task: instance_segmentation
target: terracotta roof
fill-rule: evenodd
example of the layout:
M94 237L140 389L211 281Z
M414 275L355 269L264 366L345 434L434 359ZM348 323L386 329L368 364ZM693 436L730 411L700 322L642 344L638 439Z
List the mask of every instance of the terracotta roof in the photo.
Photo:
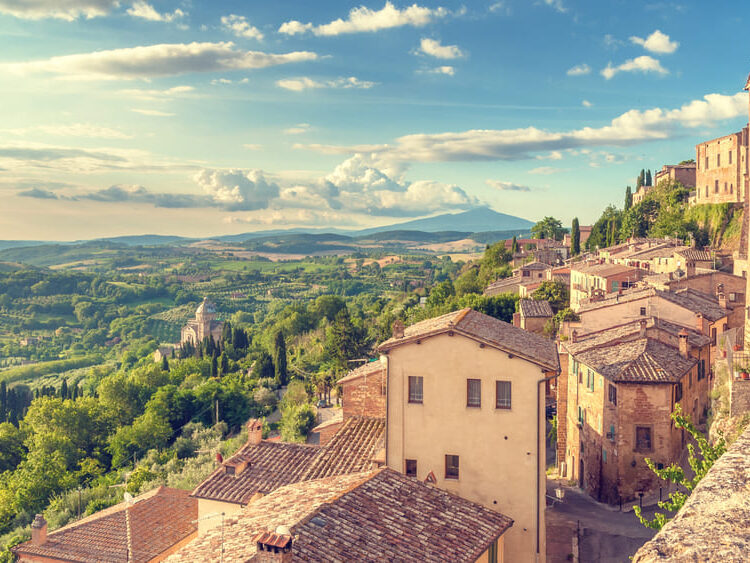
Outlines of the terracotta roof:
M346 419L341 427L326 445L321 453L312 464L304 476L303 480L309 480L364 471L371 469L372 460L384 446L385 430L385 419L355 416Z
M555 344L550 340L469 308L465 308L434 318L419 322L406 328L403 338L391 338L380 345L379 350L385 351L400 345L443 333L452 332L471 338L522 358L538 365L546 370L559 370L559 360Z
M655 258L666 257L670 257L677 253L681 253L687 250L690 250L690 247L682 245L683 246L676 246L672 244L666 244L642 250L629 255L627 258L631 260L649 260Z
M523 269L530 270L547 270L552 268L552 266L541 262L535 261L521 266L517 269L521 270Z
M222 547L225 561L248 561L256 552L255 538L262 532L275 532L278 526L287 526L294 540L291 548L294 559L306 561L381 561L464 562L475 561L495 540L512 526L512 520L502 514L392 470L386 468L376 471L304 482L281 488L245 508L238 518L225 521L222 546L222 529L218 528L210 531L166 560L174 563L199 561L212 562L220 560Z
M618 264L605 263L603 264L596 264L580 266L578 264L571 267L572 272L578 272L590 275L605 277L613 276L623 274L640 272L640 270L634 267Z
M316 446L263 440L259 445L247 444L215 471L190 494L195 497L240 504L247 504L257 492L265 494L285 485L301 480L322 450ZM225 465L248 462L248 466L237 474L226 474Z
M561 343L568 352L575 354L607 344L637 339L640 332L640 321L645 319L647 335L659 338L659 333L663 333L667 339L675 342L680 332L686 330L688 334L688 342L691 347L701 348L711 343L711 339L691 327L687 327L662 319L651 317L643 317L639 319L601 330L584 334L579 334L575 343L570 340Z
M712 261L713 257L709 251L704 250L700 250L693 248L688 247L686 249L678 251L678 254L682 255L686 260L695 261Z
M189 491L160 487L135 498L135 504L128 505L124 502L49 533L45 544L36 546L29 542L18 545L13 550L17 555L82 562L124 561L128 560L127 547L127 531L125 510L128 506L132 551L130 561L137 562L150 561L176 544L197 533L198 501L189 497Z
M352 381L365 376L366 375L371 375L381 373L386 369L380 361L371 361L373 362L368 362L347 373L344 377L339 380L338 383L342 383Z
M553 317L554 315L553 311L549 302L544 300L523 299L519 301L519 311L523 317L530 318L535 317L544 318Z
M611 293L599 300L586 300L578 307L578 313L584 312L618 304L654 297L662 298L695 313L700 313L711 322L721 319L728 314L727 310L720 307L717 297L688 288L675 291L660 290L654 287L632 288L619 293Z
M642 383L675 383L697 363L696 359L682 357L677 349L666 345L655 339L647 337L623 342L616 342L588 349L573 355L578 361L592 368L608 379L615 382Z
M498 289L506 286L510 286L519 285L525 283L523 279L518 275L514 276L497 280L488 285L485 291Z

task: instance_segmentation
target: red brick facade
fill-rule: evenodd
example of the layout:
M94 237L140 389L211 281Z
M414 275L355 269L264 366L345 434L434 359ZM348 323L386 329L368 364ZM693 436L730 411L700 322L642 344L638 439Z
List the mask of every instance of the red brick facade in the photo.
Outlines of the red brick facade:
M343 407L343 415L344 419L354 416L361 416L373 418L386 418L386 371L379 362L374 362L357 370L341 380Z

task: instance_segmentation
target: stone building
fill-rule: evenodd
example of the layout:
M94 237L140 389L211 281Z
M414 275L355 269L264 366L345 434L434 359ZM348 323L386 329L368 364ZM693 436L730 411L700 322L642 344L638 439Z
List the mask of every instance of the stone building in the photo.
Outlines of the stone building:
M459 496L508 515L515 521L505 540L507 561L545 561L545 387L560 372L555 342L469 309L463 309L404 328L395 325L393 337L378 347L386 358L387 380L387 419L386 458L388 467L434 484Z
M538 334L542 334L547 323L555 316L549 301L528 299L521 299L519 302L519 311L513 315L513 324L521 329Z
M195 318L188 321L181 331L181 344L189 342L196 346L200 344L205 339L209 337L218 342L221 338L224 322L217 320L217 310L215 304L206 298L202 302L198 307L195 314Z
M650 493L662 483L643 461L648 458L661 467L677 461L686 444L684 431L675 428L669 416L677 403L697 423L705 418L710 386L709 339L696 331L654 319L643 320L580 337L575 334L562 346L568 357L564 456L560 471L566 478L578 481L580 487L598 500L614 503L636 499L639 493Z
M741 131L700 143L696 147L696 204L719 203L740 203L744 202L748 178L748 128L744 127Z
M572 266L570 274L570 306L572 310L577 311L581 303L588 298L602 296L635 286L636 282L640 280L644 272L640 269L620 264L602 263L587 264L581 263Z
M658 185L662 182L678 182L687 188L694 188L696 185L696 162L686 162L688 163L673 165L664 165L661 170L657 171L654 176L654 185Z

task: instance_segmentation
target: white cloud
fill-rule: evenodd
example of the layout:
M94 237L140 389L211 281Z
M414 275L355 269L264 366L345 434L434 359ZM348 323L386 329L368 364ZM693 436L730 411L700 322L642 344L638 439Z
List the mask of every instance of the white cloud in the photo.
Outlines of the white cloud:
M582 106L585 107L592 107L593 104L589 101L585 99L583 100L582 101Z
M303 24L295 19L284 23L279 28L280 33L291 35L304 33L310 31L317 36L333 36L350 33L371 32L392 28L405 26L422 27L439 18L445 17L448 13L447 9L440 7L433 9L417 5L416 3L401 10L395 7L391 1L387 1L381 10L373 10L364 6L352 8L347 19L337 19L327 24L316 26L310 23Z
M294 126L283 130L283 133L289 135L295 135L304 133L310 130L310 124L306 123L300 123Z
M588 64L580 64L573 67L567 70L567 75L572 76L580 76L589 74L592 71Z
M171 117L177 114L173 113L165 112L162 111L149 109L131 108L131 111L144 115L150 116L163 117Z
M239 50L231 42L209 43L193 43L187 44L161 44L100 51L89 53L59 56L43 60L0 64L0 71L15 74L47 73L56 74L66 78L89 79L142 79L196 72L210 72L232 70L255 69L284 64L314 60L318 57L314 52L301 51L279 54Z
M119 0L0 0L0 13L9 14L19 18L35 20L39 19L52 18L72 21L80 17L84 17L88 19L108 14L119 5Z
M232 84L232 80L224 78L218 78L220 79L215 79L211 80L211 84L213 85L222 84Z
M561 13L565 13L567 10L562 1L563 0L544 0L544 3L549 6L553 8L557 11Z
M441 66L425 70L420 70L416 72L426 74L439 74L451 76L455 76L455 67L448 65Z
M465 54L457 45L441 45L440 41L427 38L422 38L420 42L420 46L417 52L440 59L454 59L463 57Z
M231 169L227 170L203 169L194 176L195 181L214 202L229 210L250 210L267 208L271 200L279 195L279 186L265 178L264 172L260 170L249 170Z
M246 17L232 14L232 15L222 17L221 22L226 30L238 37L260 40L263 40L264 36L262 32L257 28L253 26L247 21Z
M531 187L523 185L491 179L488 179L484 182L489 186L502 191L509 191L526 192L533 191Z
M180 9L176 9L171 13L160 13L152 6L144 1L140 0L133 3L131 7L127 11L128 14L134 17L144 19L149 21L164 22L170 22L182 18L187 14Z
M7 134L22 136L38 133L51 136L63 136L112 139L130 139L134 136L126 134L121 131L115 129L84 123L74 123L63 125L44 125L13 129L5 129L0 131Z
M565 131L549 131L533 127L505 130L473 130L432 134L412 134L397 138L392 144L348 146L312 145L302 147L329 154L351 154L355 152L367 152L394 162L423 162L517 160L536 158L536 154L589 147L633 145L648 141L666 139L677 134L684 134L684 128L710 127L721 121L745 115L747 111L747 93L739 93L733 96L717 94L708 94L701 100L694 100L676 109L631 110L616 117L607 125L599 127L586 127Z
M488 9L492 13L502 13L505 15L511 15L511 9L506 1L499 1L490 5Z
M621 72L638 72L647 73L652 72L663 75L668 74L668 70L661 66L660 61L648 55L643 55L627 61L617 66L613 66L609 62L606 68L601 71L601 74L608 80L612 78L617 74Z
M281 79L276 82L277 86L289 90L298 92L309 89L334 88L349 89L369 89L376 85L376 82L363 81L355 77L337 78L339 79L324 81L317 81L308 77L299 77L297 78Z
M179 97L193 93L196 89L191 86L176 86L174 87L162 90L154 89L124 89L119 91L119 93L141 99L150 101L163 100Z
M553 175L565 171L565 169L555 168L556 167L542 166L544 167L539 167L532 169L528 171L529 174L546 175Z
M661 54L670 54L676 52L680 42L672 41L669 36L663 33L659 30L656 30L645 39L635 36L630 37L631 42L642 46L648 51Z
M606 48L615 49L625 43L617 38L610 34L606 34L603 39L604 44Z

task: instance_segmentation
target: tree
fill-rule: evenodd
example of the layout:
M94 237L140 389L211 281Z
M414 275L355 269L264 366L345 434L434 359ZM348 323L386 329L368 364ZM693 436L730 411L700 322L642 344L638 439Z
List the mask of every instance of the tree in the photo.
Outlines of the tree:
M511 250L511 254L514 255L518 252L518 248L517 237L514 235L512 239Z
M169 366L169 362L165 354L162 358L161 365L161 369L164 371L168 371L170 370Z
M628 185L626 188L625 200L624 207L624 211L628 211L632 206L633 202L633 198L631 190L631 187Z
M547 216L532 227L531 231L533 236L540 239L548 239L561 240L566 232L562 225L561 221L551 216Z
M532 299L541 301L544 300L549 302L554 312L556 313L561 310L569 307L570 301L569 292L567 286L563 283L559 281L543 281L532 295Z
M697 457L693 443L688 443L688 462L694 474L693 479L688 479L683 470L676 462L663 469L658 469L651 459L646 458L646 462L649 468L661 479L672 482L686 490L687 494L679 490L670 493L669 500L657 502L659 507L672 512L676 512L683 506L689 495L715 462L726 450L726 443L722 434L719 430L719 438L715 445L710 445L704 435L698 431L688 416L683 414L680 404L677 403L671 417L676 428L686 430L698 444L701 458ZM636 515L644 526L654 529L659 530L670 520L664 513L655 513L654 520L649 520L643 516L641 509L637 504L633 508Z
M288 379L287 366L287 354L285 338L282 332L278 331L275 336L274 345L274 353L275 377L277 385L283 386L287 384Z
M652 177L650 169L646 171L645 180L644 186L652 186Z
M252 374L253 378L257 379L274 378L275 374L275 370L271 356L266 351L262 351L259 355L254 364L253 363Z
M641 187L645 185L645 171L643 168L637 178L636 187L636 191Z
M580 254L580 230L579 221L577 217L575 217L572 222L571 235L571 254L574 256Z

